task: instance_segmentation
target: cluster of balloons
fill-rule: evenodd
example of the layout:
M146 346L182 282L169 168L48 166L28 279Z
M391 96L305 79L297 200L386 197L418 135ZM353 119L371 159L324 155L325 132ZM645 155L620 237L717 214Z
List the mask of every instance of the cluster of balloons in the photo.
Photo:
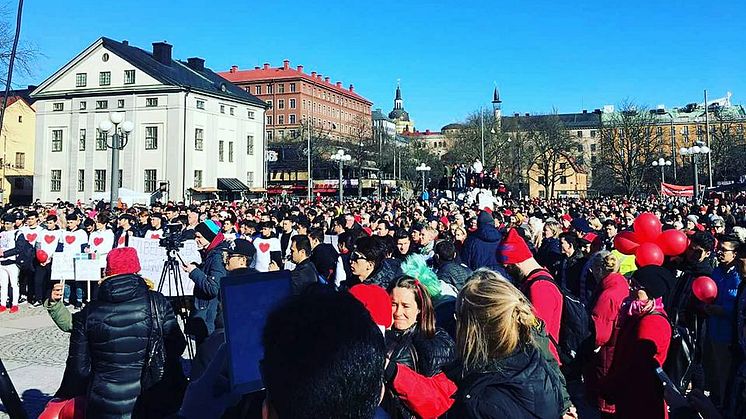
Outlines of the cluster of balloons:
M676 256L682 254L688 246L688 239L685 233L674 229L663 231L661 221L652 213L646 212L639 215L633 222L633 231L625 231L618 234L614 239L614 246L620 252L627 255L635 255L636 264L640 267L651 265L661 266L665 256Z

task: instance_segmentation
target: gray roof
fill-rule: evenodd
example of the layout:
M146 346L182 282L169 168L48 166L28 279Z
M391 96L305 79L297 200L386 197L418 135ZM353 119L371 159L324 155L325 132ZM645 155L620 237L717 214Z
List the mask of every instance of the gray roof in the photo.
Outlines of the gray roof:
M584 112L580 113L557 114L539 115L533 115L525 116L521 115L515 116L504 116L501 121L504 126L515 122L518 124L530 122L537 122L545 118L554 117L558 117L564 126L569 129L588 128L594 128L600 126L600 113L594 112Z
M384 120L392 122L394 122L386 116L382 111L381 109L377 109L373 111L372 110L371 117L372 115L372 120L376 121L379 120Z

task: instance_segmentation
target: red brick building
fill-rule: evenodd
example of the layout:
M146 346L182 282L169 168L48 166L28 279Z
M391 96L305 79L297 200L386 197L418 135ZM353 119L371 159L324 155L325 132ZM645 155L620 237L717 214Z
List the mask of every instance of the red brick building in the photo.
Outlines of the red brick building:
M305 73L302 64L292 69L288 60L283 60L283 66L274 68L268 63L250 70L241 70L235 65L228 71L219 73L220 76L245 89L252 94L269 103L272 107L266 111L266 135L268 141L291 138L302 133L302 128L308 121L313 124L311 131L328 135L331 139L342 139L353 137L363 123L369 129L371 122L371 102L355 92L352 84L345 88L340 81L332 82L330 77L326 77L314 71L309 74Z

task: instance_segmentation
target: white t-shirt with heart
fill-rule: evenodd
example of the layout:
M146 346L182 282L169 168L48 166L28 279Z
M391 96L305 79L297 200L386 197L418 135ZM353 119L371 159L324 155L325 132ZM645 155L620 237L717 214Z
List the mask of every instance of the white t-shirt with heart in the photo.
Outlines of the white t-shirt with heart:
M112 230L108 229L98 230L92 232L88 240L88 244L92 252L100 255L104 255L108 253L112 248L114 243L114 234Z
M61 234L60 239L63 244L63 252L69 252L80 253L82 248L81 246L88 244L88 236L85 230L78 229L73 231L65 231Z
M255 269L260 272L267 272L269 269L269 264L271 260L270 253L275 251L280 252L281 248L280 240L276 237L267 238L261 237L257 237L253 242L256 250L255 263Z
M41 225L36 225L38 226L32 228L27 226L24 226L19 230L24 234L26 239L32 246L36 245L37 241L41 240L41 236L43 236L44 231L45 231Z
M145 233L144 238L151 239L159 239L163 237L163 232L162 228L157 230L149 230Z
M38 248L44 251L49 257L53 256L56 250L61 236L64 231L59 229L55 230L42 230L41 234L37 240L37 244Z

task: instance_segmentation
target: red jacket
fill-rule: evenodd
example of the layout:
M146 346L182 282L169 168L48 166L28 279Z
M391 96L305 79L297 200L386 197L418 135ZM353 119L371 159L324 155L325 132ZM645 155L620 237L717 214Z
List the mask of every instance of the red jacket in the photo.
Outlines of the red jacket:
M618 273L611 273L604 278L600 284L600 292L591 312L591 317L595 330L595 348L600 348L588 361L584 369L584 380L588 397L592 400L596 398L599 409L606 413L615 413L614 405L605 401L598 393L599 382L607 375L612 362L619 328L618 322L620 309L623 302L629 295L629 286L626 278Z
M546 331L550 335L554 342L559 342L559 338L563 303L563 296L554 282L550 273L544 269L540 269L533 272L528 276L522 288L523 292L532 304L533 308L534 314L545 323ZM550 344L549 349L559 364L561 364L557 349L554 344ZM551 280L536 280L540 277L544 277Z
M447 377L445 373L439 373L432 377L421 375L402 364L397 364L397 371L393 383L393 387L402 402L421 419L437 418L447 412L454 402L453 396L457 390L456 384Z
M664 419L668 417L666 404L663 395L663 386L655 370L665 362L671 338L671 327L666 316L657 314L648 314L637 318L628 318L621 327L617 340L613 361L607 377L601 382L601 392L606 400L616 404L616 418L653 419Z

